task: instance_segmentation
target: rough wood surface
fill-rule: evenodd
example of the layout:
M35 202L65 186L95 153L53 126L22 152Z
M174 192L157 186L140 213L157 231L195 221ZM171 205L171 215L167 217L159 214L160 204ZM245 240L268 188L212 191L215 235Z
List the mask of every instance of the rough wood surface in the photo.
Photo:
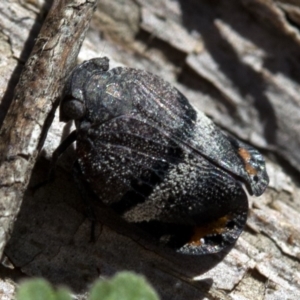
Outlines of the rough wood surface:
M250 211L246 229L235 246L224 259L224 253L216 257L184 258L166 252L152 244L131 226L124 224L112 211L97 207L98 224L96 229L97 239L94 244L88 243L90 224L85 216L82 204L70 175L70 168L74 155L72 148L65 154L60 163L56 180L33 195L27 190L10 242L4 251L14 269L1 268L3 281L0 290L11 300L16 281L25 276L43 276L55 283L66 284L73 288L78 299L82 297L86 289L95 278L109 276L120 270L129 269L146 275L163 299L298 299L300 294L300 191L299 186L300 158L300 106L299 92L300 64L300 1L244 0L222 1L172 0L102 0L95 14L90 30L79 55L80 60L106 55L111 58L111 66L122 65L145 69L158 75L171 82L190 99L193 104L206 113L223 128L261 149L266 156L270 182L267 192L259 198L250 198ZM17 74L13 72L18 60L24 60L25 39L33 43L36 33L32 26L41 8L32 5L39 2L29 1L22 7L16 0L10 3L1 3L0 32L1 71L0 82L0 93L8 98L12 91ZM46 140L41 158L36 165L30 180L30 186L47 176L48 159L63 136L70 132L70 124L62 125L56 117ZM6 104L2 101L0 113L4 114Z
M52 121L51 113L61 93L66 75L73 68L95 7L95 1L88 2L79 0L70 1L54 1L33 48L32 52L23 69L22 74L16 87L13 100L4 118L0 133L0 151L1 155L0 178L0 197L1 201L0 216L0 253L2 254L5 245L11 233L12 225L16 218L37 156L43 143L45 132L49 126L49 121ZM6 18L4 9L2 18ZM2 3L3 8L9 3Z

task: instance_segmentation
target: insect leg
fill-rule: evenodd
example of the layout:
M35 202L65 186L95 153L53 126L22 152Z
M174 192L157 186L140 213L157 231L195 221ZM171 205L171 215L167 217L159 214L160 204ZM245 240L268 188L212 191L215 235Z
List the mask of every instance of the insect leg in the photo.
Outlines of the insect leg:
M54 181L55 177L55 170L56 164L59 158L74 141L76 141L77 135L76 129L75 131L74 129L67 137L56 149L53 153L52 156L47 180L45 180L37 184L30 189L32 190L34 194L38 189L47 184Z
M50 182L54 180L55 176L55 169L58 159L67 149L72 143L76 141L77 137L77 131L75 130L71 132L67 137L56 149L53 153L52 155L50 168L48 176L48 182Z

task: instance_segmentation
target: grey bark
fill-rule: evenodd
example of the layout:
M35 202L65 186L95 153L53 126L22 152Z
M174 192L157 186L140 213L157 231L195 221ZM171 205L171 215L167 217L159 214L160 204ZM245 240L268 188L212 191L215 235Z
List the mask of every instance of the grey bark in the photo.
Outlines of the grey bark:
M0 253L2 254L5 245L11 233L12 225L15 220L36 159L44 139L43 135L48 128L51 120L51 113L61 93L66 76L74 65L95 6L95 1L88 2L77 0L79 1L54 1L37 39L31 54L24 67L19 82L16 87L13 100L3 122L0 134L0 151L1 155L0 178L0 197L1 201L0 224Z
M26 192L11 239L5 250L6 256L15 268L8 273L6 283L13 293L15 279L24 276L16 271L32 276L43 276L55 283L68 284L80 298L94 278L109 276L120 270L129 269L144 274L158 291L162 299L298 299L300 292L300 230L299 173L300 169L299 98L299 49L300 1L265 1L261 0L207 1L186 0L178 1L121 0L116 1L101 1L79 56L79 60L106 55L110 57L112 66L121 65L145 69L158 75L171 82L196 106L210 116L223 128L242 139L260 148L266 156L270 182L267 192L259 198L250 198L249 218L245 231L228 255L198 258L184 258L162 250L151 243L131 226L122 222L114 213L101 207L97 208L98 224L96 228L97 241L93 244L88 243L90 225L70 174L70 170L74 155L72 148L65 154L60 163L56 180L33 195ZM32 23L38 8L9 6L3 3L0 11L5 17L15 10L24 14L15 19L0 17L1 43L3 74L0 84L2 93L12 93L6 87L25 41L24 37L30 32L30 26L25 27L23 22ZM42 155L31 175L30 186L47 176L47 160L64 135L70 132L70 123L63 127L56 117L46 140Z

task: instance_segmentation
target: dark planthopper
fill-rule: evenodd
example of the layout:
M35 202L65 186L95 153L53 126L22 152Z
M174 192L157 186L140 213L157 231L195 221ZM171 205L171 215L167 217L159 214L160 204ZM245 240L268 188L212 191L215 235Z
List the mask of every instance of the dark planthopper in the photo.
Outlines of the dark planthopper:
M61 121L75 120L76 128L54 153L53 162L71 144L76 141L77 171L103 203L113 208L124 219L137 225L159 240L163 244L180 253L198 255L216 253L232 245L237 240L243 229L247 218L248 206L247 196L242 186L244 184L251 195L260 196L268 186L268 177L263 157L256 149L224 133L207 117L201 112L194 109L186 98L178 90L162 79L145 71L120 67L109 70L109 59L104 57L88 60L74 68L68 80L60 107L60 115Z

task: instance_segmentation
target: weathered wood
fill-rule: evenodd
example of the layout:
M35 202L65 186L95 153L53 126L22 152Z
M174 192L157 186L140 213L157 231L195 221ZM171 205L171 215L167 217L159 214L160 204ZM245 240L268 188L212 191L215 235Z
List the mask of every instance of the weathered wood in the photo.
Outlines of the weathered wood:
M14 231L5 252L15 267L30 276L43 276L56 283L71 285L79 297L93 280L100 276L109 276L120 270L128 269L145 274L164 299L298 299L300 292L300 204L299 173L300 169L299 90L299 49L300 1L245 0L239 1L183 0L176 1L154 0L99 1L99 6L79 56L80 60L106 55L110 57L112 66L123 64L132 67L145 69L157 74L176 85L197 107L209 115L226 130L259 147L266 154L270 183L267 192L261 198L250 198L250 212L246 229L234 248L220 263L213 267L223 257L186 258L178 257L162 251L106 209L96 207L99 222L96 228L96 244L88 244L90 224L85 216L82 204L69 172L73 158L72 148L61 159L56 181L34 194L26 193ZM56 117L48 135L42 154L47 158L59 143L62 135L70 131L69 124L63 127ZM30 185L47 177L47 160L40 159L32 175ZM8 42L8 27L4 27L4 44L18 55L15 47L22 44ZM7 278L18 276L15 268ZM7 55L7 61L14 57Z
M54 1L37 39L31 55L25 65L17 86L15 90L15 96L5 117L0 134L0 152L1 156L0 177L0 197L1 201L0 224L0 254L10 236L13 224L17 215L37 156L47 128L50 114L61 93L65 77L74 65L92 15L96 2L92 1L71 0L69 1Z

